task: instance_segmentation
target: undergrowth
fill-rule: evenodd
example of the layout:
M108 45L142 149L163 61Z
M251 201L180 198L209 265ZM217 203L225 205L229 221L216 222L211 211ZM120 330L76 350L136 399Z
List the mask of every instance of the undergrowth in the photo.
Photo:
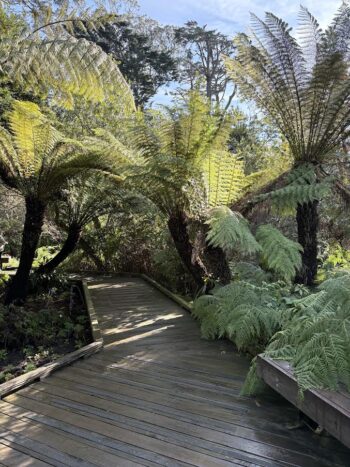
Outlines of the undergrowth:
M240 263L235 268L234 281L228 285L214 289L211 295L199 297L194 304L193 315L200 320L202 337L209 339L225 337L231 340L240 351L247 353L253 357L251 368L242 391L243 395L253 395L261 390L261 382L257 376L254 357L260 353L275 359L285 360L291 364L298 383L301 397L305 390L312 388L325 388L334 390L342 386L350 390L350 272L345 270L333 274L315 289L311 290L299 285L293 285L280 281L272 281L272 276L257 266L247 263Z

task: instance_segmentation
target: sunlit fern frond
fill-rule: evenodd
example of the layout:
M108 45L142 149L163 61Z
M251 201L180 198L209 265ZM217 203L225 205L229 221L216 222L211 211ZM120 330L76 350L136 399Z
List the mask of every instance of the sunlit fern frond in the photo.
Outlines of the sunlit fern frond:
M223 206L229 205L237 200L242 194L247 182L247 178L244 172L244 162L235 155L227 151L213 151L203 160L203 174L205 182L206 190L208 194L208 203L210 207Z
M207 236L207 240L211 246L222 248L225 251L231 251L235 249L241 250L250 253L257 253L261 248L250 231L248 223L241 214L232 211L227 207L222 207L212 208L209 214L209 218L206 223L209 225L209 230Z
M95 170L117 174L121 164L111 147L109 152L99 151L97 147L90 147L78 141L66 138L51 125L50 121L45 118L36 104L26 102L14 101L13 110L9 114L10 132L2 128L0 132L0 174L5 184L16 189L25 196L35 195L44 200L49 199L55 191L65 183L67 179L76 175L83 171L87 172Z
M55 36L43 38L35 36L8 41L2 41L0 45L0 71L10 79L24 86L25 90L40 94L49 92L50 99L61 105L71 108L74 103L74 96L81 96L93 102L108 101L123 114L134 110L134 102L130 88L119 70L117 63L114 59L102 51L100 47L83 39L76 39L68 34Z
M303 249L300 244L291 240L286 237L277 229L271 225L263 225L258 228L256 234L256 239L261 246L262 250L261 254L263 262L266 264L267 269L274 271L277 276L287 281L291 281L295 277L296 273L300 268L302 263L301 253Z

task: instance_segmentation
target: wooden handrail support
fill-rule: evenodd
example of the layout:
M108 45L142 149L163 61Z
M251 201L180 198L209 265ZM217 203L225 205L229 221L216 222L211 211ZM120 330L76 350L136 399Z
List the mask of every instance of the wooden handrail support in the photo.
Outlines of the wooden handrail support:
M299 392L297 381L293 374L293 370L287 362L274 360L259 354L257 358L257 371L259 376L271 387L309 417L320 426L340 441L346 446L350 448L350 394L345 391L313 390L306 390L301 399Z

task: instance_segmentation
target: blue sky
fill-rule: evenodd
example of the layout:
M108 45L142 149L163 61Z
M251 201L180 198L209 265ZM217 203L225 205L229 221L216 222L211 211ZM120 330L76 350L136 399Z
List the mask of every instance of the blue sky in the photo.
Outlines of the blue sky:
M326 26L333 15L341 4L341 0L305 0L301 1L295 0L139 0L140 8L141 12L163 23L180 25L190 19L196 20L201 24L206 24L210 27L216 28L229 35L233 35L238 32L246 31L249 24L249 11L253 12L259 16L263 15L265 11L270 11L286 20L291 24L295 23L301 3L310 10L313 15L318 19L322 26Z
M296 0L139 0L140 8L139 12L159 21L164 24L181 25L190 20L195 20L201 25L207 25L211 28L215 28L231 37L240 32L248 32L251 11L262 18L265 11L270 11L282 18L292 26L296 25L300 4L308 8L311 13L316 17L322 27L327 26L341 4L343 0L304 0L300 1ZM170 103L170 97L166 88L161 88L153 100L153 104ZM235 104L239 104L238 99Z

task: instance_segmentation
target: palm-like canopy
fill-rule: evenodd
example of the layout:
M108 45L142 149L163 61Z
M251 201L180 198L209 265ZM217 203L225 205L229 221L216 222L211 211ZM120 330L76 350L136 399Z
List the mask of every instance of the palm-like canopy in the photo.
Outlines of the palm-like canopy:
M89 138L89 144L65 138L61 133L56 130L42 113L37 105L30 102L22 102L16 101L8 118L10 131L0 127L0 176L5 184L21 193L24 197L26 202L26 216L23 235L20 264L17 273L12 282L7 297L7 303L17 298L25 298L28 279L36 248L40 237L46 206L50 200L69 179L83 172L88 173L94 170L105 171L115 173L120 165L120 161L125 159L124 155L117 152L110 147L107 152L106 144L101 137Z
M165 113L158 113L138 123L133 132L133 139L145 162L140 168L139 184L144 193L150 198L167 217L169 229L180 256L198 284L203 286L203 277L210 275L228 280L230 273L224 255L217 250L208 252L207 246L204 247L207 262L211 271L213 262L210 258L215 255L216 272L212 274L204 265L191 241L188 229L189 218L196 218L202 220L206 215L209 208L222 204L228 205L239 196L247 181L244 173L242 161L225 149L230 127L230 120L211 113L207 102L202 99L194 90L185 103L175 108L165 108ZM202 228L207 228L202 222Z
M350 32L349 24L350 14L350 7L344 3L330 27L323 32L315 19L305 8L301 8L299 42L293 37L289 26L271 13L267 13L264 21L252 15L252 38L242 33L236 38L237 54L235 60L227 59L227 65L243 96L254 100L258 106L272 118L288 142L296 166L305 166L305 177L302 173L304 167L298 168L299 180L290 189L292 193L291 200L297 203L298 238L303 247L303 267L298 280L311 285L317 270L317 233L318 227L317 202L320 197L320 190L313 190L314 198L310 199L310 167L315 171L315 183L320 181L320 164L327 162L337 147L350 135L350 79L348 63Z
M107 54L97 45L84 39L77 39L70 33L72 26L78 24L82 27L86 24L90 27L101 27L106 21L110 20L109 16L98 10L95 14L83 13L81 18L76 12L67 13L66 2L62 2L62 6L54 16L51 7L42 5L45 11L37 11L32 22L23 25L23 29L18 28L11 33L3 32L0 38L0 75L21 86L26 92L30 92L41 97L45 95L49 96L50 101L71 108L74 102L74 96L82 96L92 102L108 102L122 113L134 110L134 102L130 88L121 73L115 60Z
M240 87L240 92L247 98L252 99L271 116L283 134L287 139L296 162L322 162L332 150L349 135L350 109L350 86L348 66L344 44L348 38L343 36L345 18L350 19L350 7L344 4L330 27L324 33L320 28L315 18L303 7L300 12L300 41L293 37L289 26L271 13L267 13L264 22L252 14L252 38L242 33L236 38L237 54L235 60L227 59L226 63L233 77Z
M5 184L18 191L26 198L35 197L43 203L47 203L55 192L65 183L68 178L80 173L84 170L94 169L112 171L116 164L116 160L111 151L108 155L103 148L105 143L101 140L100 148L96 146L99 139L95 139L95 147L67 138L54 128L41 112L35 103L15 101L13 110L9 115L9 123L10 131L0 127L0 175Z
M195 92L191 92L188 100L181 106L173 108L165 107L164 112L151 115L150 118L139 121L133 129L133 137L134 143L144 159L144 163L140 169L143 184L148 195L162 211L171 216L177 210L181 209L197 215L203 215L206 209L219 205L227 205L238 198L246 182L244 173L243 162L225 148L229 127L229 120L223 122L218 115L211 114L208 104Z

